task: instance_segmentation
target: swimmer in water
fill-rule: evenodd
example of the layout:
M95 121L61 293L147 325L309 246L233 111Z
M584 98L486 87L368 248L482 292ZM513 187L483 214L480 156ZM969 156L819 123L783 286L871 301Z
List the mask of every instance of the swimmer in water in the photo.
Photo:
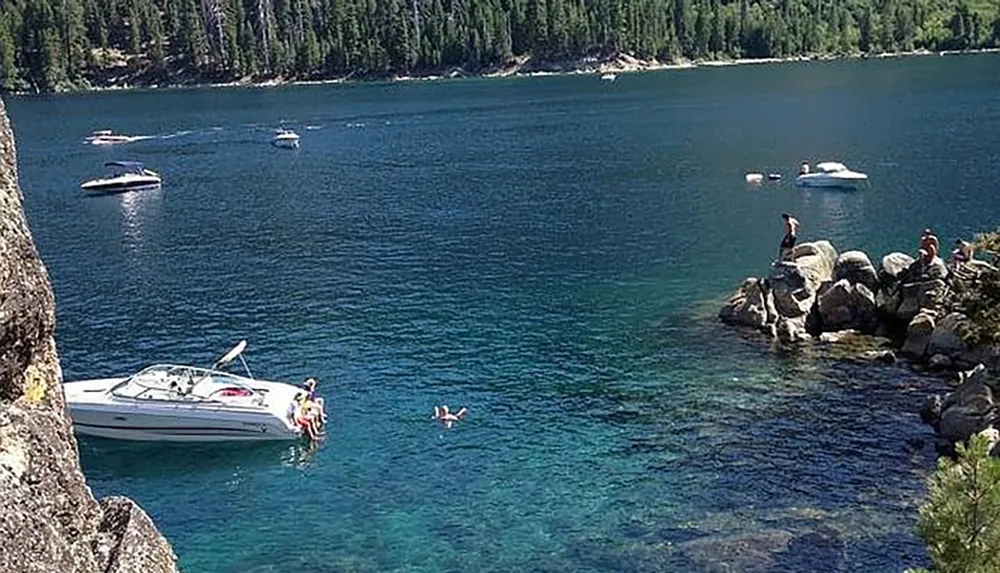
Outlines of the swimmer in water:
M447 404L439 407L435 405L433 419L441 420L444 425L449 429L453 426L455 422L460 421L468 412L467 408L463 407L457 412L454 413L450 412Z

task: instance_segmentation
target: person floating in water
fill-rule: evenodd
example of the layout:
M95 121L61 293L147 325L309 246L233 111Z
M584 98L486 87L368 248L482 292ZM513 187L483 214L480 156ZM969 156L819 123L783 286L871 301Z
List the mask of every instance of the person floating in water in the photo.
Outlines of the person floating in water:
M788 259L796 243L798 230L800 226L800 222L788 213L782 213L781 216L784 222L785 232L779 248L779 254L778 261L780 262Z
M450 429L454 424L454 423L463 419L468 412L467 408L463 407L455 413L450 412L447 404L439 407L435 405L433 419L441 420L446 427Z

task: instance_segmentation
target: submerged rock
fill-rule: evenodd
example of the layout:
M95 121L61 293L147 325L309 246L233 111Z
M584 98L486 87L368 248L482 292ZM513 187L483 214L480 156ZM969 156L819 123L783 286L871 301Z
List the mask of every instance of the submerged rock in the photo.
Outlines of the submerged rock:
M81 573L167 573L176 571L176 559L169 546L139 507L124 498L113 498L101 504L94 499L81 473L76 444L64 403L61 373L53 337L55 309L47 274L38 257L22 209L22 198L17 181L14 141L2 100L0 100L0 294L0 491L0 571L7 573L34 572Z

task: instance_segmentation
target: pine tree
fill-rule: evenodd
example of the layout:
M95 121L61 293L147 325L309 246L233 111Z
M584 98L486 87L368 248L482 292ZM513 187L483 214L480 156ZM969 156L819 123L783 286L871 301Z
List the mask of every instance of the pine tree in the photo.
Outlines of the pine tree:
M929 480L929 498L920 510L918 532L925 542L936 573L994 573L1000 570L1000 460L988 456L992 443L983 435L974 435L968 446L957 444L957 462L947 458L939 459L937 472Z

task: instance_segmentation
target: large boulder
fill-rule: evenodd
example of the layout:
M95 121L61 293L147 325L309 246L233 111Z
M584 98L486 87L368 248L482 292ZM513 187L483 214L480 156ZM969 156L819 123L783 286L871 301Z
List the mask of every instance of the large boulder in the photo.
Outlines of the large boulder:
M930 339L935 327L935 319L933 313L925 312L917 315L911 320L908 326L905 341L900 351L902 355L915 359L921 359L925 356Z
M53 336L55 309L47 274L39 259L22 210L22 196L18 187L14 142L2 100L0 104L0 573L58 572L63 573L176 573L176 559L166 542L136 505L130 505L130 521L138 526L124 529L103 525L109 514L93 497L82 475L75 441L64 402L61 373ZM115 548L104 554L98 549L101 545Z
M947 284L942 279L928 279L904 283L899 286L900 299L899 304L895 312L895 318L902 321L909 321L923 310L937 309L948 290Z
M795 247L787 260L774 265L768 280L772 290L775 308L779 316L793 318L808 315L814 304L817 292L822 284L831 279L836 258L836 252L828 241L819 241L812 243L804 243Z
M885 255L882 259L881 264L881 268L879 272L879 281L883 283L898 279L901 273L907 270L914 262L914 258L907 254L899 252L895 252Z
M903 253L896 252L885 255L882 259L881 266L878 271L878 284L875 293L876 306L886 317L895 318L901 301L900 280L905 276L907 269L915 262L912 256Z
M966 350L967 346L958 333L960 326L966 319L965 315L957 312L951 312L937 322L930 337L926 351L928 356L943 355L949 358L955 358L959 356Z
M839 255L836 261L833 276L833 281L847 280L853 284L862 284L873 292L877 289L878 277L876 270L866 253L859 251L848 251Z
M850 328L858 329L864 332L871 332L875 326L875 298L871 291L862 283L853 284L846 278L837 281L828 287L821 289L817 299L817 309L821 319L821 328L825 331L834 331Z
M748 278L729 298L720 311L719 316L722 321L731 324L742 325L757 328L763 328L768 322L768 308L769 304L770 290L765 290L766 286L762 280L755 278Z
M921 411L921 417L923 421L932 425L939 435L950 443L965 441L974 434L984 431L997 420L997 406L995 398L995 389L996 383L988 374L988 370L981 365L971 370L959 373L959 384L955 390L944 397L934 396L927 399Z

